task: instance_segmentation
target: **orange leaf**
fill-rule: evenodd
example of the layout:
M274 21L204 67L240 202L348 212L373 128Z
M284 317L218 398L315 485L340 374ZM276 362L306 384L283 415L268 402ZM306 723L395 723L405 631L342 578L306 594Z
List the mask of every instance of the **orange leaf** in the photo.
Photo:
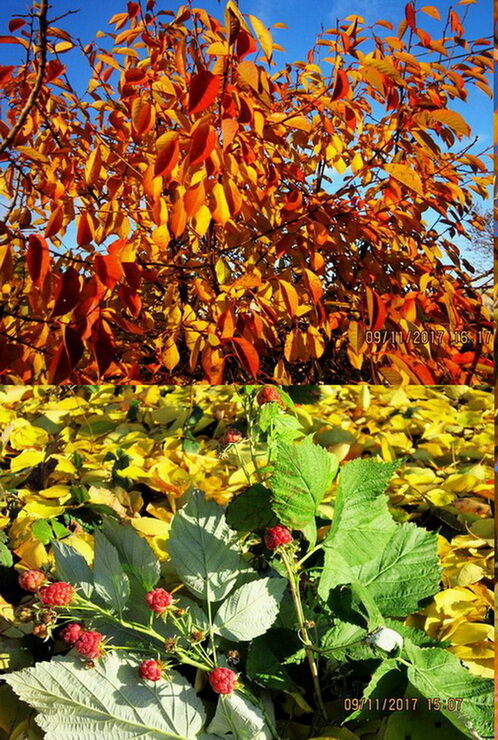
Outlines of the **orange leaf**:
M233 338L235 327L234 316L230 308L228 308L221 314L217 322L216 332L219 337L223 339L229 338Z
M154 167L154 172L155 176L164 176L169 174L177 164L180 152L178 136L175 132L168 132L157 140L156 144L157 148L157 155Z
M239 125L237 121L229 118L222 119L221 127L223 147L224 149L229 146L232 142L239 128Z
M95 238L95 225L91 214L85 211L79 216L77 231L77 242L78 246L88 245Z
M193 166L204 161L209 157L215 146L217 138L215 130L208 123L204 123L196 129L192 137L190 152L190 158L189 165Z
M47 243L43 237L33 234L29 236L29 244L27 252L27 263L28 271L32 280L38 287L42 286L49 269L50 263L50 255Z
M68 379L72 371L82 357L84 349L83 343L77 331L70 326L64 326L63 331L63 341L53 358L49 366L47 380L48 384L57 385Z
M331 96L331 101L335 101L342 98L346 97L348 93L350 88L347 73L343 70L338 70L336 76L334 87Z
M283 299L290 316L294 318L297 314L297 311L299 303L299 297L295 287L287 281L279 279L279 285Z
M152 129L155 123L155 109L149 102L144 100L141 98L137 98L133 101L131 113L131 118L134 130L137 135L143 135Z
M219 348L213 348L207 345L202 352L201 361L203 369L206 374L208 382L212 385L220 385L223 381L223 373L225 360L221 351Z
M113 339L112 335L102 320L98 319L94 324L92 328L91 339L92 351L98 367L99 376L103 375L115 358L115 353Z
M216 100L220 85L220 77L206 70L204 70L192 76L190 83L188 110L189 114L199 113L209 107Z
M405 15L408 26L414 31L416 30L416 20L415 9L414 4L410 2L405 7Z
M306 268L304 272L305 279L309 290L313 298L314 303L318 303L322 297L323 293L323 289L321 281L317 275L310 270Z
M48 238L52 237L60 231L63 221L64 214L64 210L62 205L58 205L51 214L46 226L45 231L45 237Z
M259 355L253 345L245 339L237 337L232 337L231 341L234 343L234 349L241 362L244 366L251 374L255 380L260 368L260 360Z
M109 254L105 255L97 254L94 259L96 273L101 281L107 288L112 289L123 278L123 269L119 257L115 254Z
M74 308L78 301L80 293L80 280L78 272L73 267L69 267L61 277L55 299L54 307L52 311L52 317L66 314Z
M380 329L384 324L387 315L387 311L385 305L378 294L374 290L367 286L366 288L367 304L370 329L373 331Z

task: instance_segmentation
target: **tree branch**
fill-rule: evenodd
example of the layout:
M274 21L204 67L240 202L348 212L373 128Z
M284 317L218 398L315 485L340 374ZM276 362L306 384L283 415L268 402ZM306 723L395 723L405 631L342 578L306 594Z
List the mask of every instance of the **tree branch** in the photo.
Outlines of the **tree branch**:
M39 32L38 71L34 86L19 116L17 121L3 141L0 144L0 154L6 150L13 142L15 138L23 126L29 114L35 103L42 86L46 66L47 46L47 22L48 0L41 0L40 10L38 14L39 26Z

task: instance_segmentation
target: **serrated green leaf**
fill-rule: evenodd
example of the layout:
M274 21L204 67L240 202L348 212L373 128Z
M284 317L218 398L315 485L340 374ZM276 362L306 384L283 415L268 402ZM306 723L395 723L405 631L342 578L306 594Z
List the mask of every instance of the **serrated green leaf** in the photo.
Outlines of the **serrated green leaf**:
M243 641L248 641L266 632L274 622L278 613L280 603L287 585L287 580L280 578L272 578L268 577L249 582L236 589L221 605L214 619L213 623L215 632L228 640Z
M297 444L291 444L281 440L276 444L275 465L274 472L270 480L269 484L273 494L272 507L280 521L284 524L293 528L301 528L306 526L315 516L318 507L325 493L330 486L338 466L338 462L336 458L321 447L314 445L309 438Z
M173 516L168 544L172 564L181 579L193 593L205 599L217 601L225 597L234 586L237 579L243 574L251 571L239 550L236 533L226 525L224 509L212 500L206 500L202 492L196 490L186 505Z
M7 567L11 567L13 564L13 558L12 554L9 549L4 543L0 543L0 566Z
M170 671L170 680L161 679L153 687L137 678L136 664L110 653L89 672L80 660L72 656L57 657L51 661L39 663L35 666L3 677L20 698L38 711L36 721L45 732L45 740L117 740L172 738L176 740L189 740L197 736L204 723L204 709L190 684L179 674Z
M146 592L152 589L158 581L160 573L160 564L149 545L144 538L140 537L131 525L124 526L112 519L106 519L103 523L102 532L109 541L116 549L124 570L132 583L134 582Z
M382 702L380 702L380 708L377 708L376 699L381 700L386 697L404 697L407 681L406 676L406 672L400 667L395 659L384 659L372 674L371 678L363 693L363 698L372 700L371 703L365 702L364 707L357 710L348 716L345 721L363 718L373 719L386 713L382 711Z
M87 598L91 597L93 590L93 578L92 573L84 557L74 548L69 546L62 542L55 541L52 545L52 549L55 558L57 573L60 579L68 582L80 588L82 592Z
M116 548L111 544L100 530L95 530L95 555L93 569L95 593L109 606L121 613L126 606L130 593L129 579L124 572Z
M268 688L292 691L299 691L298 686L292 679L283 664L287 657L292 657L292 651L299 650L302 646L294 632L282 629L272 629L254 640L249 644L247 659L245 668L248 676L257 683Z
M421 648L408 642L405 646L406 652L412 664L408 669L408 678L411 684L426 697L436 697L440 699L461 698L460 708L453 711L441 708L441 712L456 726L471 737L487 740L494 737L494 685L492 680L473 675L467 668L463 667L458 658L448 651L438 648Z
M208 728L208 732L223 738L227 735L234 740L269 740L272 736L266 727L264 716L262 711L238 692L219 697L215 715Z

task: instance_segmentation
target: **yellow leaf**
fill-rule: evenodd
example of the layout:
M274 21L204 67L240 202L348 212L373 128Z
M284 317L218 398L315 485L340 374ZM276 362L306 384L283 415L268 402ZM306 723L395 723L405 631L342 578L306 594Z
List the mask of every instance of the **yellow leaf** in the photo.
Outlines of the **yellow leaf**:
M219 257L215 265L215 270L218 281L221 284L219 285L226 284L230 281L231 276L231 272L226 261Z
M43 461L45 454L44 452L40 450L27 449L11 459L10 468L11 472L16 472L24 468L32 467Z
M204 204L202 204L197 212L194 216L192 220L192 226L196 233L199 237L203 237L206 233L208 229L211 222L211 213L208 207Z
M249 18L252 26L268 61L270 61L272 57L273 45L272 37L270 32L264 24L256 17L249 14Z
M385 170L394 178L418 194L424 196L421 178L417 172L407 165L399 164L389 164L385 166Z
M100 171L102 164L102 156L101 149L98 145L91 153L85 166L84 176L86 184L89 186L95 185L99 178Z
M161 249L165 249L168 245L170 241L170 235L167 224L162 224L153 230L151 236L154 243Z
M163 363L167 369L171 372L176 366L180 360L180 355L173 335L167 339L161 358Z
M430 111L430 117L433 118L447 126L460 135L469 136L471 131L470 127L465 120L462 115L454 111L448 110L443 110Z
M44 498L52 499L59 499L61 504L68 500L71 496L71 494L69 486L61 485L54 485L44 489L38 490L38 494Z
M216 183L213 188L210 208L213 219L217 224L224 226L230 218L231 215L222 183Z
M12 448L18 450L29 448L39 448L43 449L49 441L49 434L43 429L30 424L26 419L18 418L12 422L9 438L9 443Z
M294 116L282 122L287 126L299 129L307 133L311 132L312 125L311 121L303 115Z

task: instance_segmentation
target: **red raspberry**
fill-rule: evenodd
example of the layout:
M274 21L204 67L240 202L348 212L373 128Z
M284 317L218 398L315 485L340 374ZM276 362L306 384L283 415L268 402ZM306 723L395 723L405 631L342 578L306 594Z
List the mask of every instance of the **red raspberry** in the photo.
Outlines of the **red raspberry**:
M35 592L40 588L47 579L45 575L42 571L33 569L24 572L19 575L19 583L20 587L27 591Z
M292 533L284 525L278 525L267 529L264 538L265 544L268 549L273 550L282 545L287 544L293 541Z
M146 594L145 598L151 610L157 613L164 613L173 602L173 598L172 594L161 588L155 588Z
M279 393L276 387L272 386L265 386L257 395L257 401L259 405L263 405L267 403L272 402L281 403L281 398Z
M229 694L233 692L236 686L238 675L229 668L219 667L209 673L208 679L211 686L214 691L219 694Z
M226 445L231 444L235 444L239 442L243 439L243 434L239 430L232 428L228 428L225 432L222 438L222 443Z
M47 606L63 606L68 605L72 601L74 594L74 588L71 584L63 582L57 582L48 585L41 588L40 593L40 599L43 604Z
M60 635L63 641L71 645L73 645L81 637L85 630L82 624L78 623L70 623L61 631Z
M154 659L147 659L142 662L138 667L138 671L141 678L146 680L153 681L157 681L161 678L162 674L162 664L158 661Z
M101 656L103 652L102 642L104 637L101 633L94 631L84 631L75 643L75 647L78 653L84 657L90 659L97 658Z

